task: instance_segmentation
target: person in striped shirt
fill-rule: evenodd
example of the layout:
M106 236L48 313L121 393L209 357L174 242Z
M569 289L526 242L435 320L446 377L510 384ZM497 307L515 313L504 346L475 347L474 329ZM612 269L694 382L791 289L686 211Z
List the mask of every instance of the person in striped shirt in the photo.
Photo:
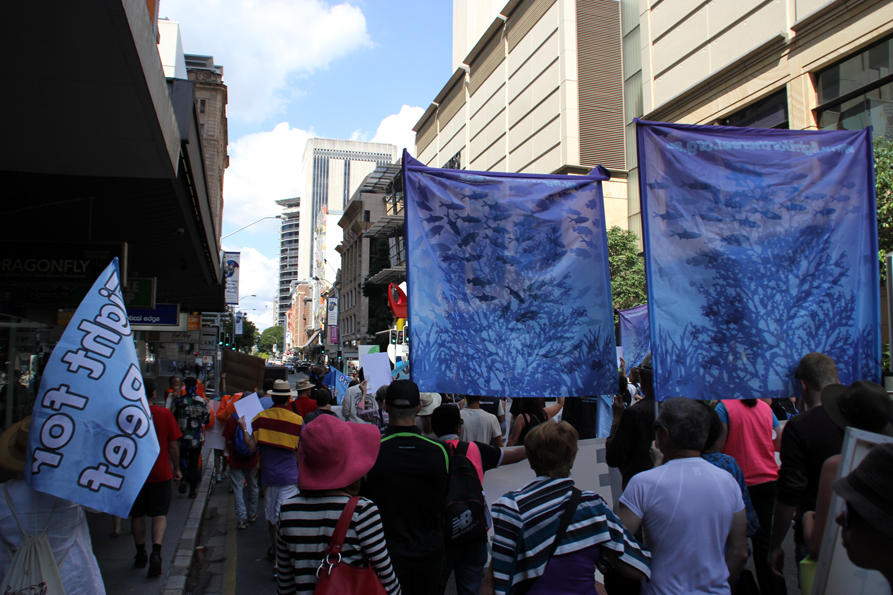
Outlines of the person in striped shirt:
M343 510L351 498L359 494L361 480L377 460L381 444L377 426L366 424L349 424L333 416L321 415L305 428L298 452L299 485L300 493L286 501L281 507L277 537L278 577L278 595L312 594L317 584L316 573L321 564L335 528ZM370 500L360 497L354 510L341 553L341 563L359 567L371 565L389 595L401 595L401 589L390 559L378 507Z
M595 568L600 559L605 559L623 575L634 580L650 578L650 554L624 526L605 501L597 493L584 491L569 525L550 560L549 552L557 533L564 510L571 497L574 483L569 477L578 449L578 434L571 424L562 421L558 423L543 423L530 430L524 443L530 466L538 476L519 490L507 493L492 505L493 528L492 557L481 591L481 595L505 595L524 582L531 583L527 595L559 593L566 595L596 595Z

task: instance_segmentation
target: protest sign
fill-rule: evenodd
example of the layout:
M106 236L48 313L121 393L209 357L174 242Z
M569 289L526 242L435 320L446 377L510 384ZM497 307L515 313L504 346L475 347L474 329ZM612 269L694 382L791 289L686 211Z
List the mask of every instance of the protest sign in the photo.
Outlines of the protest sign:
M253 433L251 422L257 414L264 410L255 392L251 394L241 398L235 404L235 412L241 417L245 417L247 421L247 429L249 433Z
M206 428L205 433L205 447L221 450L225 449L226 444L222 434L226 424L227 423L218 421L212 428ZM221 402L218 400L213 400L209 402L210 409L212 410L212 416L215 416Z
M392 371L391 374L394 380L410 380L410 364L409 360L405 360L398 363Z
M350 381L350 377L343 373L333 369L334 377L334 388L336 392L336 397L342 397L346 394Z
M382 386L389 385L392 380L390 362L387 353L368 353L359 355L362 369L363 367L364 377L367 382L367 393L374 394L377 389Z
M121 290L119 265L116 257L101 274L82 301L54 350L45 370L32 414L25 470L26 483L33 489L125 518L155 463L160 450L145 391Z

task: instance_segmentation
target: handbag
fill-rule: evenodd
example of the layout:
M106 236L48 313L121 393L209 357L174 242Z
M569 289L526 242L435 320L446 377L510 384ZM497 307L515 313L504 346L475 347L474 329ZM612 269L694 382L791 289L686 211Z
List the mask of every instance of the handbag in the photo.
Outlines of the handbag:
M322 561L316 572L318 581L314 591L314 595L386 595L386 591L374 569L367 562L365 567L357 567L346 563L342 563L341 552L347 531L359 498L355 496L350 498L343 511L336 526Z
M582 496L582 491L573 486L571 495L561 517L558 528L546 559L546 566L551 559L563 538L570 523L575 513ZM528 591L539 578L534 578L523 582L514 586L511 590L511 595L525 595Z

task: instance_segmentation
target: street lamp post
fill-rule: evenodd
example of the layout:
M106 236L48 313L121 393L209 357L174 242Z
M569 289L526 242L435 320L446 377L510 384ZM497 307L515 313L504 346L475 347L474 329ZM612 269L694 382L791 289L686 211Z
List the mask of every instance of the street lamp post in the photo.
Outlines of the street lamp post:
M237 230L226 235L221 237L221 240L225 239L266 219L277 219L284 220L288 218L284 215L278 215L276 216L267 216L257 220Z

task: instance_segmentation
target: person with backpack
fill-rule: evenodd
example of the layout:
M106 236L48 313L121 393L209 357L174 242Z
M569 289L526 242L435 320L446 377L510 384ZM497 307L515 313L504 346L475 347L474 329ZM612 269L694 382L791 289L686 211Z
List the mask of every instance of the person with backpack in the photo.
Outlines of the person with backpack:
M242 530L247 529L248 523L256 522L258 511L258 493L257 470L259 458L257 451L253 452L248 448L239 424L239 417L238 413L233 413L227 421L222 434L227 446L231 482L237 519L237 529ZM248 495L246 511L245 489L247 484Z
M483 571L488 557L487 534L490 524L489 513L482 485L484 473L501 465L516 463L526 458L525 448L501 449L484 442L474 441L460 441L459 436L465 421L457 407L450 405L441 405L432 413L432 426L439 439L447 445L450 453L450 476L447 496L444 501L443 528L445 547L445 562L441 588L441 594L445 590L450 574L455 573L456 595L477 595L483 580Z
M24 419L8 427L0 436L0 467L18 475L0 487L0 577L4 578L0 586L0 593L31 593L29 586L45 583L45 594L65 593L69 595L106 595L101 573L92 548L92 543L84 509L81 505L31 489L23 478L31 416ZM39 560L36 576L32 564L35 560ZM31 576L25 573L31 568ZM26 540L25 535L33 537Z
M197 497L197 488L201 478L200 467L201 452L205 436L203 427L210 422L211 411L205 399L197 393L195 378L188 378L183 382L186 384L184 394L175 398L172 404L172 412L183 435L179 440L180 446L181 466L185 467L184 475L186 482L181 481L178 492L182 494L186 492L187 482L190 489L189 498L193 499Z

